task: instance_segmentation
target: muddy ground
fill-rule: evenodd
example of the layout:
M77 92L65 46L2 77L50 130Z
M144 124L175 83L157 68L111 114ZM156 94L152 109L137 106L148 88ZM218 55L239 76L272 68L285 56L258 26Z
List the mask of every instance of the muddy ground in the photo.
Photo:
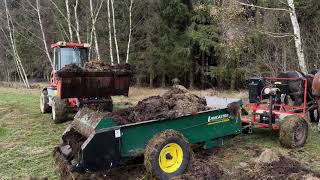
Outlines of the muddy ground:
M292 179L296 180L300 179L311 180L316 180L320 178L320 173L310 170L299 161L288 155L277 150L271 149L262 149L257 146L250 146L239 144L229 148L222 147L209 150L202 150L198 148L194 149L193 156L188 168L184 174L180 176L171 178L175 180L215 180L220 179L224 180L235 179L240 180L255 179L283 180ZM126 165L110 171L91 174L89 173L84 175L74 174L64 174L63 179L70 179L74 178L79 179L104 179L109 180L113 179L122 180L153 179L158 179L150 175L146 172L143 164L143 158L138 158L137 160L130 162ZM229 151L236 154L245 151L252 156L244 161L240 162L235 166L231 168L224 165L224 161L220 158L228 155Z

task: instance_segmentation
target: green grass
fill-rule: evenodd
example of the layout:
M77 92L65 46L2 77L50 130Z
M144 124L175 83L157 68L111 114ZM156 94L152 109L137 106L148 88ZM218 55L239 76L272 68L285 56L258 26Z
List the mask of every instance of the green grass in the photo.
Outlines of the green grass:
M38 92L34 90L0 88L0 170L0 179L16 179L31 176L48 177L51 179L57 179L57 175L54 171L54 166L52 156L53 147L59 143L61 135L66 127L70 123L67 123L56 125L51 122L51 118L49 114L42 115L39 111Z
M31 90L8 88L0 88L0 175L0 179L20 179L24 177L34 176L41 177L47 177L50 179L58 179L53 162L52 153L53 148L60 143L60 139L63 132L70 122L56 125L51 122L50 114L41 114L39 111L39 90ZM320 135L314 130L311 131L308 142L305 147L295 150L289 150L281 148L276 135L271 135L270 131L260 129L255 131L253 135L245 135L239 136L227 142L216 154L226 168L233 168L241 162L246 161L256 156L255 151L256 148L269 148L278 149L291 155L303 162L314 170L320 171ZM116 105L115 109L122 108Z

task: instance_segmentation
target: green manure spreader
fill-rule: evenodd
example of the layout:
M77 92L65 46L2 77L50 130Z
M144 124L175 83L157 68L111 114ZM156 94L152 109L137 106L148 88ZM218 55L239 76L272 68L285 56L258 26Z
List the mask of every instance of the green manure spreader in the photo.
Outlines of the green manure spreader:
M242 129L240 117L241 100L207 97L206 99L209 107L213 107L211 110L190 114L175 118L169 119L152 119L147 121L122 125L118 125L109 117L101 117L97 114L92 114L81 120L86 129L92 128L90 133L80 128L69 127L65 132L62 138L63 142L60 146L55 149L54 154L56 161L59 165L62 173L71 172L75 172L79 174L91 173L108 170L119 166L134 158L144 156L144 164L147 171L160 179L168 179L175 176L181 175L186 169L191 157L191 145L202 145L205 150L223 144L225 140L236 135L240 134ZM101 118L93 126L85 121L89 121L93 118Z

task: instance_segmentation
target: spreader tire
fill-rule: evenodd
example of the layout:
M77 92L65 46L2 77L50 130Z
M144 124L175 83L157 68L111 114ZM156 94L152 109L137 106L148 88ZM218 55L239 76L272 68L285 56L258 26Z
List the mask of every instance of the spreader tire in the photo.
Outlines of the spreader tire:
M67 103L67 99L61 99L58 97L54 97L52 101L52 118L55 124L63 123L63 122L67 121L68 109Z
M279 139L282 146L288 148L296 148L303 147L308 137L308 125L307 121L303 118L295 115L289 115L291 116L287 116L281 121L280 126L280 130Z
M49 103L49 99L47 95L48 95L48 94L47 90L43 90L40 95L40 109L41 113L47 113L51 112L51 108L48 103Z
M191 157L191 148L188 142L179 132L172 130L166 130L156 135L148 142L144 156L144 164L148 173L157 177L162 180L170 179L170 178L181 175L187 169L189 161Z

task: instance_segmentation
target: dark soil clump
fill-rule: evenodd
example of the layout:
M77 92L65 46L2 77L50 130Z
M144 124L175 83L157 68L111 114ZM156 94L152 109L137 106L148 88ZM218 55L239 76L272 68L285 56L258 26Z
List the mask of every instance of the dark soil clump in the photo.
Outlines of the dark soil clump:
M269 163L249 162L247 167L239 168L233 173L232 172L232 177L235 179L243 180L250 179L270 179L274 180L289 179L304 179L308 176L316 177L318 178L320 177L320 173L313 172L313 171L307 168L298 161L289 157L281 155L277 161L273 161Z
M86 63L85 66L84 65L86 71L111 71L113 67L109 64L105 62L101 61L90 61Z
M61 72L84 72L84 69L83 69L75 64L69 64L67 65L58 71Z
M64 67L60 70L59 71L60 73L67 72L108 72L126 72L133 73L134 69L134 68L132 65L128 64L121 64L111 65L108 63L101 61L90 61L85 63L84 68L82 68L75 64L69 64Z
M173 88L167 92L162 96L153 96L145 99L141 101L134 107L121 110L117 112L107 114L119 125L122 125L130 123L141 122L149 120L161 119L168 118L170 119L178 117L189 114L192 114L210 109L206 105L206 100L191 93L187 91L182 91L175 88Z

